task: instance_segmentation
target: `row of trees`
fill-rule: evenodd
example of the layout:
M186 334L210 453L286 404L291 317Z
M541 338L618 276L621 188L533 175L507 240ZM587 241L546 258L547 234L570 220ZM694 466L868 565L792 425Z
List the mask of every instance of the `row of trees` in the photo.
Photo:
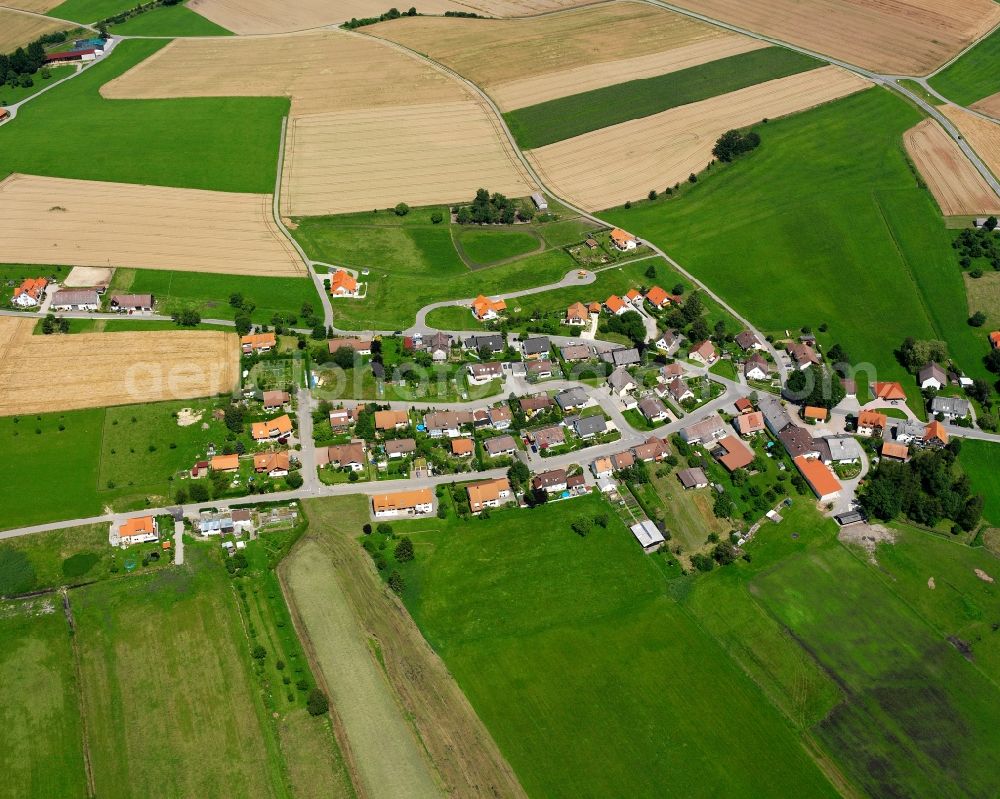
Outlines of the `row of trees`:
M353 18L349 21L343 24L343 27L350 30L384 21L397 19L403 16L413 17L417 15L418 13L415 7L411 7L405 12L400 12L397 8L393 7L388 10L377 17Z
M499 193L490 193L486 188L479 188L471 205L458 207L456 211L456 220L459 225L472 224L512 224L519 219L523 221L530 221L534 216L534 208L521 206L511 198Z

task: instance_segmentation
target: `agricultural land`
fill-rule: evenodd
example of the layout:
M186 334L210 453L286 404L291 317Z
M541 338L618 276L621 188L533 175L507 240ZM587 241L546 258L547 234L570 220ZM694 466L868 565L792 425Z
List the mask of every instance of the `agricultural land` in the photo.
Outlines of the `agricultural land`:
M998 115L997 97L994 95L1000 94L1000 78L996 70L997 59L1000 58L1000 33L994 32L928 80L931 86L953 102L970 106L994 116Z
M20 13L12 10L0 9L0 53L11 52L17 48L25 45L43 35L65 30L67 26L60 22L47 20L38 16Z

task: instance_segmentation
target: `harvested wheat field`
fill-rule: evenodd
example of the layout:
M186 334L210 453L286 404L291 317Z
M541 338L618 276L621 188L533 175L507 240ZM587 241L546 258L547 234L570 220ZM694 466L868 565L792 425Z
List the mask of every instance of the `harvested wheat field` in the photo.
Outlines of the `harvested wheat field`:
M14 174L0 183L0 231L5 261L16 263L61 264L87 266L113 266L285 277L306 274L298 254L273 222L271 196L75 180Z
M368 37L336 30L294 35L245 38L178 39L100 89L103 96L110 99L149 99L187 97L276 96L291 97L290 116L400 104L414 105L459 99L467 95L458 83L452 78L396 48Z
M532 19L490 20L427 18L403 19L379 24L368 29L371 33L399 43L434 58L489 91L504 111L633 79L658 75L765 46L759 41L736 35L654 6L629 2L617 2Z
M956 143L939 124L930 119L926 119L904 134L904 143L908 152L928 186L944 215L966 215L991 214L1000 212L1000 199L962 152Z
M1000 120L1000 91L979 101L970 106L973 109L997 119Z
M0 53L6 53L14 51L18 47L25 46L42 35L66 29L67 25L62 22L44 19L40 17L0 8Z
M8 8L43 14L59 5L64 0L6 0L2 5Z
M992 0L811 0L807 3L796 0L682 0L677 4L687 9L882 73L905 75L923 75L944 63L1000 22L1000 6Z
M948 104L938 108L958 129L962 136L994 175L1000 177L1000 123L987 120L959 107Z
M236 388L239 376L239 340L234 333L203 331L165 331L98 333L49 336L32 335L37 319L0 318L0 416L200 397L232 391Z
M471 197L480 186L512 196L524 196L537 189L511 147L496 118L484 105L470 97L464 101L413 106L400 106L299 117L290 120L287 140L281 197L283 216L301 216L343 213L392 206L401 201L413 206L456 202Z
M757 85L647 117L626 122L542 147L527 153L542 180L557 195L587 210L599 210L644 197L650 189L662 190L702 170L712 158L711 151L719 135L729 129L751 125L766 117L775 118L804 110L864 89L871 84L856 75L836 67L829 66Z

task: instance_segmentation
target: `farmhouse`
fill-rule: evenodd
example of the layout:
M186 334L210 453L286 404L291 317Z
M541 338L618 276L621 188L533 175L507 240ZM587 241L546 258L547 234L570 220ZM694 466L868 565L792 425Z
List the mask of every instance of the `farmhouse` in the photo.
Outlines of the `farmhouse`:
M735 341L744 351L755 350L759 350L763 349L763 345L755 334L749 330L745 330L735 336Z
M50 53L45 54L44 59L47 64L53 64L65 62L88 61L95 61L99 54L97 49L93 47L84 48Z
M539 450L542 450L565 443L565 433L563 428L558 425L552 425L533 431L529 434L531 439L535 444Z
M264 411L274 411L280 409L289 404L290 400L290 393L280 390L270 390L263 392L262 402ZM333 412L330 413L332 418Z
M635 380L627 370L622 367L618 367L605 379L611 392L621 398L629 391L637 387Z
M882 436L888 422L888 417L884 414L874 411L868 410L864 410L859 413L857 424L857 434L865 437Z
M507 306L503 299L492 300L483 295L479 295L472 303L472 313L479 321L488 321L498 318L500 314L506 311Z
M695 398L694 393L686 383L678 377L672 380L667 386L667 390L673 400L678 403L682 403Z
M586 306L579 302L575 302L567 308L564 323L569 325L578 326L582 326L588 324L590 317L589 311Z
M254 422L251 426L251 435L254 440L258 441L274 439L284 440L292 431L292 422L287 413L273 419L262 422Z
M667 419L668 415L666 407L660 399L654 396L646 396L639 400L638 404L638 408L648 421L653 422L661 422Z
M430 436L436 438L443 437L454 438L460 436L462 425L471 425L474 421L473 413L466 411L436 411L425 414L424 419L424 426Z
M544 379L552 377L554 367L552 362L547 359L542 360L537 360L528 362L525 367L527 376L536 379Z
M466 350L479 351L484 351L494 355L498 354L504 351L505 347L505 341L503 335L498 334L487 334L475 335L468 338L463 342L463 346Z
M862 455L862 448L855 438L848 436L832 436L824 438L817 439L815 443L820 452L820 458L825 463L853 463L860 462Z
M895 437L896 441L907 444L913 442L918 444L922 443L926 432L926 425L921 421L914 419L906 419L899 422L895 425Z
M677 476L682 485L686 489L694 489L703 488L708 486L708 479L703 469L699 467L694 468L688 468L678 471Z
M325 453L325 463L329 464L336 468L347 469L356 472L364 471L366 461L364 441L356 440L347 444L328 446ZM317 465L323 465L324 456L317 450Z
M871 386L871 391L874 398L886 401L897 401L906 399L905 391L899 382L874 382Z
M717 414L712 415L681 430L680 434L683 440L688 443L699 443L708 446L727 435L729 429Z
M111 296L110 307L111 311L130 315L151 313L154 305L154 299L152 294L116 294Z
M470 484L466 488L470 505L470 509L473 514L478 514L485 508L496 508L513 500L513 494L509 481L505 478L492 479Z
M488 362L486 363L471 363L467 365L468 382L473 385L483 385L488 383L503 376L503 370L502 363L498 362Z
M203 536L214 536L226 534L231 534L235 531L232 514L228 512L217 512L203 511L198 521L198 532Z
M813 348L807 343L801 342L792 345L788 350L792 359L799 370L803 370L813 365L817 365L821 364L821 360Z
M346 348L353 350L357 355L364 356L371 354L372 341L370 339L350 338L336 338L328 341L328 349L331 354L336 353L339 349Z
M548 210L548 204L543 195L537 192L533 192L531 196L532 201L538 210L543 211Z
M733 421L734 426L741 436L748 437L764 430L765 428L764 414L760 411L753 411L755 412L743 413L735 417Z
M125 548L134 544L146 543L158 540L158 525L154 516L142 516L129 519L116 528L112 525L109 541L112 546L119 546Z
M631 526L630 529L633 534L642 547L644 551L648 553L656 551L665 541L664 536L652 521L646 519Z
M262 353L272 350L276 345L276 338L274 332L251 334L241 337L240 343L243 354L256 353Z
M764 381L768 379L770 372L770 364L759 354L756 353L744 362L744 374L747 380L751 380Z
M222 472L229 472L239 470L239 456L236 454L230 454L228 455L218 455L211 458L210 465L211 471Z
M804 428L792 424L785 427L777 436L793 459L800 456L808 458L818 458L821 454L812 435Z
M971 406L969 401L965 399L956 397L939 397L934 398L931 403L930 410L936 416L940 414L945 420L952 420L965 417L970 414Z
M466 437L451 438L450 444L451 450L451 454L457 457L471 457L475 451L475 445L473 439Z
M567 472L563 469L557 469L543 472L535 476L532 480L532 487L536 490L543 490L547 493L554 493L561 492L566 490L568 477Z
M374 413L374 423L377 431L381 431L400 430L408 427L410 422L408 413L403 410L381 410Z
M537 359L547 354L550 350L550 342L548 337L544 336L535 336L524 339L521 343L521 348L523 356L527 359Z
M646 301L650 303L655 309L661 309L670 304L670 295L663 289L659 286L653 286L648 291L645 297Z
M583 344L568 344L561 348L560 353L563 359L568 362L576 362L588 360L591 356L591 348Z
M374 516L378 518L430 513L433 509L434 496L432 491L429 487L415 490L376 495L372 496L372 505Z
M718 360L718 353L713 343L709 340L705 340L696 345L690 350L689 355L690 359L708 366L710 366Z
M46 278L40 277L38 278L28 278L24 279L20 286L14 288L12 299L12 304L18 307L24 308L37 306L42 302L48 282Z
M594 401L582 387L577 386L572 388L564 390L555 395L555 401L559 406L563 412L566 412L594 405Z
M798 456L792 460L820 502L825 502L836 498L840 494L841 485L829 468L818 459L811 459L804 456Z
M611 295L604 301L604 306L608 312L614 315L620 315L630 310L628 305L622 298L617 295Z
M384 444L385 453L389 459L396 459L411 455L416 452L416 441L412 438L388 439Z
M330 284L330 294L337 297L354 297L358 296L359 290L359 284L355 277L345 270L339 269L331 275Z
M759 409L763 413L766 426L771 433L776 436L784 429L793 423L784 405L776 398L768 394L762 394L759 399L758 404Z
M948 385L948 376L944 369L936 363L932 362L922 368L918 373L918 383L922 389L927 389L931 388L938 390Z
M487 439L483 443L484 449L489 457L512 456L516 453L517 447L515 439L509 435L505 435Z
M754 458L754 453L744 442L735 436L729 435L719 440L719 447L715 454L717 458L729 472L749 466Z
M925 446L938 447L943 447L949 442L949 435L941 422L933 421L926 426L923 438L923 443Z
M100 301L96 291L87 289L60 289L54 293L50 305L50 309L56 311L97 311L100 306Z
M895 442L888 441L884 441L881 446L880 453L883 458L903 462L909 461L909 449L907 445Z
M290 465L290 456L287 450L282 451L257 453L254 454L254 468L257 473L266 473L271 477L278 477L287 475Z
M547 410L555 405L553 399L545 394L536 394L538 395L527 396L519 398L519 406L526 416L530 418L541 411ZM583 394L586 401L586 393ZM565 392L562 392L558 397Z
M638 241L636 237L618 228L614 228L610 233L610 241L616 248L622 251L634 250L638 246Z

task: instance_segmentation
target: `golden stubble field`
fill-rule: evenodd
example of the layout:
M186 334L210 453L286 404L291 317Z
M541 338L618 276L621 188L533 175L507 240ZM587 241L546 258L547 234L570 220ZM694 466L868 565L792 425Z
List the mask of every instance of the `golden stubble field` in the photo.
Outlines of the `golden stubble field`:
M283 277L303 276L306 272L299 256L275 224L272 214L272 196L65 179L15 174L0 182L0 233L5 261L16 263L59 264L101 267L114 266Z
M994 118L1000 120L1000 91L983 99L973 104L971 108Z
M39 17L0 8L0 53L7 53L27 44L42 35L66 29L67 25L61 22L43 19Z
M529 151L527 155L542 179L557 195L588 210L600 210L644 197L650 189L662 190L686 179L689 174L700 172L712 158L711 151L719 135L730 129L754 124L765 118L775 118L804 110L864 89L871 84L856 75L836 67L830 66L767 82L647 117L626 122Z
M680 0L678 6L882 73L905 75L924 75L945 62L1000 22L1000 5L992 0L808 0Z
M759 48L765 44L650 5L631 2L614 2L536 18L500 20L409 18L382 23L366 30L370 33L396 42L436 59L487 90L504 111L637 78L650 77Z
M934 120L926 119L904 134L904 143L908 153L924 179L944 215L991 214L1000 212L1000 199L962 152L955 141Z
M963 137L994 175L1000 175L1000 123L984 119L962 108L949 104L937 107L956 126Z
M296 35L177 41L101 89L106 97L147 99L168 97L285 95L292 98L282 181L281 209L284 215L322 215L393 206L400 202L416 205L454 202L469 198L481 186L513 196L523 196L537 189L506 137L495 114L464 84L390 43L338 30Z
M239 346L235 333L208 331L163 331L78 334L46 336L32 334L37 318L7 318L0 318L0 416L201 397L230 392L237 387L239 376Z
M9 8L38 13L43 14L60 4L63 0L11 0L8 2L4 2L3 5Z

